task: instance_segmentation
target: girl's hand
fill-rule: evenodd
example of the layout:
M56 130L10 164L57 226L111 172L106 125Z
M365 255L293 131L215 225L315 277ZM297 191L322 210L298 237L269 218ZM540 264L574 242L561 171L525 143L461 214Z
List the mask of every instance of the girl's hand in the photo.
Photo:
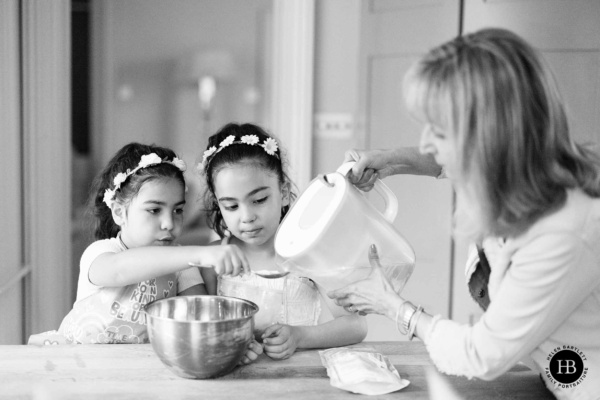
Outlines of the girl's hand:
M227 245L213 246L207 246L202 248L203 252L199 258L201 260L198 264L205 266L212 266L217 274L218 275L232 275L234 276L244 272L250 272L249 264L244 254L240 248L235 245Z
M298 346L298 341L297 334L293 327L286 325L277 324L267 327L262 335L265 354L271 358L281 360L289 358L294 353Z
M239 363L239 365L246 365L251 363L256 360L259 356L259 355L263 353L263 345L259 343L255 340L253 339L248 348L246 353L242 358Z

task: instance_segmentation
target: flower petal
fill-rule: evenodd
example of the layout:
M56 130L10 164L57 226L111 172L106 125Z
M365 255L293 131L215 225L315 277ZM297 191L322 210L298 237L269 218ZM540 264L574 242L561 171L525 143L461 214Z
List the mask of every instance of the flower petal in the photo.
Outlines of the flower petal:
M116 190L106 189L104 194L103 201L110 209L113 203L114 203L115 191Z
M250 145L254 145L258 143L259 142L259 138L255 135L246 135L242 137L241 138L241 142Z
M155 153L150 153L152 154L144 155L142 156L137 168L144 168L150 165L156 164L160 164L162 161L160 157Z
M186 171L187 167L186 163L183 160L176 157L174 157L172 161L170 163L176 167L181 171L183 172Z
M116 189L120 188L121 184L127 179L128 175L125 173L119 173L114 177L113 182L113 183Z
M276 141L272 138L267 138L262 145L262 146L269 155L275 155L276 151L278 150L278 146Z
M230 135L220 143L220 148L223 148L228 146L234 142L235 138L235 136L234 135Z

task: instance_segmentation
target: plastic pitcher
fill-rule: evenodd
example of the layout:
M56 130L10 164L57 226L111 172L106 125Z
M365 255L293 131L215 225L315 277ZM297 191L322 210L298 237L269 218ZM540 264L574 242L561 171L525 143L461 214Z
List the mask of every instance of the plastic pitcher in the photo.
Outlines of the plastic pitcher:
M397 199L391 190L378 179L374 186L375 191L385 200L385 210L379 211L363 192L356 188L346 177L354 162L349 162L340 166L336 172L319 176L312 181L288 212L278 229L275 239L275 249L279 257L283 258L282 269L310 278L328 290L336 289L367 277L371 271L368 256L370 244L376 245L383 270L396 292L400 292L414 269L415 257L412 247L393 225L398 209Z

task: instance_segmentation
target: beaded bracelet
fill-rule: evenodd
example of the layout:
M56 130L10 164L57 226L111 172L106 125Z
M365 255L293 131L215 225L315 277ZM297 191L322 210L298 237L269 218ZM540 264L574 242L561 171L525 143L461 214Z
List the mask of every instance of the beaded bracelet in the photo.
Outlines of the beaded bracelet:
M414 314L413 314L409 323L409 326L408 339L412 341L415 336L416 328L416 326L421 315L424 310L422 306L420 305L419 305L416 310Z

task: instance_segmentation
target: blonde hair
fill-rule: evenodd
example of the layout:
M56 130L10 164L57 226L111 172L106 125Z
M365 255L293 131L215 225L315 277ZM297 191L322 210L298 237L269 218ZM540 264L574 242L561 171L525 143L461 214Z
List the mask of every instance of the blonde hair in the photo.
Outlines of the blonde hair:
M566 201L567 189L579 187L593 197L600 197L600 157L587 148L577 144L571 139L565 109L550 69L536 50L514 33L501 29L485 29L453 40L433 49L410 69L405 78L405 98L410 111L445 128L451 137L456 141L459 172L456 182L458 197L469 203L476 213L472 218L477 224L471 236L515 236L523 232L541 217L561 207Z

